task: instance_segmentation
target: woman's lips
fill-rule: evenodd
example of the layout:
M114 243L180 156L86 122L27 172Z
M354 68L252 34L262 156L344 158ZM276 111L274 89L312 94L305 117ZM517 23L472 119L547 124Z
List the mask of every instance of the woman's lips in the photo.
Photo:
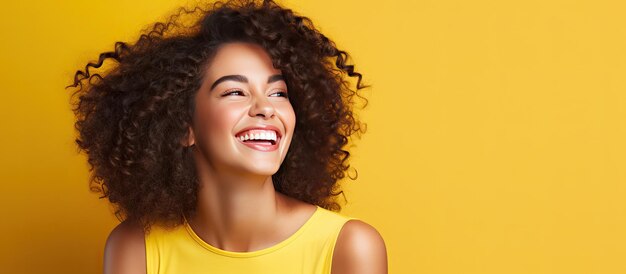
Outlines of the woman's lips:
M269 141L241 141L241 139L237 138L236 137L237 141L246 146L253 149L260 151L266 152L273 151L277 149L281 139L281 137L277 137L277 141L273 144Z

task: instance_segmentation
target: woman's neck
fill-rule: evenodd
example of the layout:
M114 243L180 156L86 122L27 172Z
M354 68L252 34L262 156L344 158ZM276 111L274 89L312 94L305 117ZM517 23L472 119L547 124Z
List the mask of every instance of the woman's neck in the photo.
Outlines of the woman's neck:
M287 208L285 196L275 191L271 176L246 175L235 172L229 173L198 169L199 189L197 199L197 206L195 215L190 217L189 223L196 234L212 246L228 251L245 252L262 249L268 245L268 240L276 229L276 224L284 215Z

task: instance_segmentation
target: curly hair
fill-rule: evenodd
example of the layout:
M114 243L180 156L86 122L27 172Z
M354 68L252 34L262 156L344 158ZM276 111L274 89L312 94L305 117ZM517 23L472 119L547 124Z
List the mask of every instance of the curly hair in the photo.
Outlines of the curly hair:
M296 127L291 145L279 169L272 177L276 191L305 202L335 211L342 210L334 197L343 193L337 182L347 174L349 169L347 145L352 134L359 136L365 132L365 124L360 122L353 111L356 102L354 96L368 102L356 91L370 86L361 83L362 75L346 62L349 55L316 29L311 20L268 0L262 2L252 1L216 2L206 8L196 7L192 10L182 7L163 22L157 22L143 32L135 43L116 42L113 51L101 53L97 62L89 62L84 69L76 72L71 87L78 88L71 96L72 109L76 117L75 128L78 133L76 140L78 150L87 153L91 175L89 182L91 191L100 193L115 206L115 214L119 220L139 221L147 229L154 223L175 226L182 224L185 216L195 212L198 184L194 161L189 149L183 146L180 141L187 137L194 110L194 99L202 81L204 72L222 44L232 42L245 42L254 43L264 48L271 58L273 66L283 73L290 94L289 99L296 114ZM92 71L102 69L106 60L114 61L112 68L99 74ZM352 90L344 74L357 78L356 89ZM193 18L191 25L185 25L183 18Z

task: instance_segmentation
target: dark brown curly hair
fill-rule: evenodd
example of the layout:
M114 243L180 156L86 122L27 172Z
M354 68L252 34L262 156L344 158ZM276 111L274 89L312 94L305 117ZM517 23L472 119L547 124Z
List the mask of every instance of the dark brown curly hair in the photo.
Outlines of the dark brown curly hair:
M221 44L232 42L249 42L262 46L270 56L274 67L282 71L290 94L289 99L296 113L296 126L292 142L284 161L272 179L276 190L288 196L334 211L342 209L335 199L342 192L338 184L350 167L348 160L350 154L346 148L350 136L365 133L365 124L360 122L353 111L355 104L355 97L368 101L356 92L369 86L361 84L361 77L347 61L349 55L316 29L311 20L268 0L260 1L241 1L216 2L206 8L197 7L192 10L183 8L163 22L157 22L145 31L134 44L116 41L114 51L101 53L98 61L88 63L84 70L76 72L72 86L77 89L70 97L76 119L75 127L78 132L76 140L79 150L87 153L91 176L89 184L91 191L100 193L114 205L116 218L141 222L146 229L156 222L169 226L177 226L184 221L183 217L195 212L198 181L190 149L183 146L180 140L186 139L194 110L194 97L201 84L204 72ZM104 70L103 63L108 60L114 61L111 69L98 73L92 72L97 69ZM352 90L344 74L357 78L356 89ZM190 18L192 23L185 26L184 21Z

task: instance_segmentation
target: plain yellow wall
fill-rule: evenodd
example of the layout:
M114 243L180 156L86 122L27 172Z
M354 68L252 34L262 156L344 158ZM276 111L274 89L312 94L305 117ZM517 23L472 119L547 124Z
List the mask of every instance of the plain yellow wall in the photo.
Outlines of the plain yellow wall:
M356 216L377 227L387 242L390 273L487 273L626 273L626 121L626 5L621 1L449 1L367 1L294 0L281 2L313 19L314 23L341 47L351 53L357 69L373 87L364 92L371 102L361 115L369 130L357 144L352 162L359 172L358 180L345 183L348 202L342 214ZM73 117L68 104L70 90L65 90L75 71L102 52L111 50L115 41L132 41L146 25L165 16L184 1L105 0L99 1L10 1L0 9L1 136L0 209L0 273L100 273L105 238L117 222L106 202L87 190L88 171L84 155L77 155L73 139Z

